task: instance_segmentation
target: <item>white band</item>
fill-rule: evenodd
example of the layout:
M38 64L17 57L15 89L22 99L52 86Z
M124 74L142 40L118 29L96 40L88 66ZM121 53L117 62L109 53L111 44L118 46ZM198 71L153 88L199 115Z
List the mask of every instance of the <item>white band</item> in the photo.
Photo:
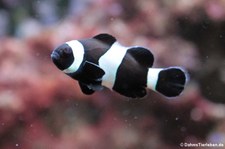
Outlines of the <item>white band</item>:
M73 40L65 43L67 44L71 47L74 58L74 60L72 64L66 69L63 70L64 73L73 73L77 71L81 64L83 60L84 54L84 48L82 44L78 41L77 40Z
M157 89L156 88L156 87L158 80L158 76L160 72L160 71L164 70L161 68L149 68L147 78L147 87L153 90Z
M113 88L116 78L117 71L125 55L128 48L121 45L117 42L115 42L107 52L101 57L100 57L99 61L99 65L105 72L105 74L102 79L102 85L107 87L111 89Z

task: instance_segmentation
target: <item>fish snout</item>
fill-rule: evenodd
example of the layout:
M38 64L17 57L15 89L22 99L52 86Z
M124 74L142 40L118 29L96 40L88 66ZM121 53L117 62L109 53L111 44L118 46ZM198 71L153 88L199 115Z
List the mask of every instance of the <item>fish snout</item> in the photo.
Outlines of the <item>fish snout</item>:
M54 64L61 70L63 70L67 68L73 63L74 59L73 55L72 48L66 44L64 44L58 47L54 50L53 51L51 55L51 58Z
M59 52L53 51L51 55L51 58L54 63L58 61L60 59L60 55L57 53Z
M63 70L61 59L61 58L58 52L54 51L53 51L51 55L51 58L53 62L56 66L58 68L61 70Z

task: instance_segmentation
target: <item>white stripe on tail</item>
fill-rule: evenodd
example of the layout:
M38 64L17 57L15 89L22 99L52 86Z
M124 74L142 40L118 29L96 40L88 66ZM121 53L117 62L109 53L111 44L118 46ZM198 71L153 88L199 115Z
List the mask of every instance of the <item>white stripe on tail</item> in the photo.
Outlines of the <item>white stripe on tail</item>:
M164 70L161 68L151 68L148 70L147 81L147 87L153 90L157 89L156 88L157 83L158 79L158 76L161 70Z

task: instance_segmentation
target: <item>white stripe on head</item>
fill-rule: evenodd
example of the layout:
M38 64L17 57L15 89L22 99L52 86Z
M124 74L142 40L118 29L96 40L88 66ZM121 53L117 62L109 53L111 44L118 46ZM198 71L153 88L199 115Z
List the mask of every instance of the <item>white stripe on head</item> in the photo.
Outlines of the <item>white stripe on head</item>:
M99 65L105 72L105 74L102 79L102 85L107 87L111 89L112 89L116 79L116 76L118 68L120 65L127 51L128 47L125 47L121 45L117 42L115 42L111 47L104 55L100 57L99 61Z
M83 60L84 54L84 48L82 44L77 40L73 40L65 43L67 44L71 47L74 58L74 60L72 64L66 69L62 70L66 73L73 73L77 71L81 64Z
M153 90L157 89L156 88L156 87L158 80L158 76L161 70L164 70L161 68L149 68L147 78L147 87Z

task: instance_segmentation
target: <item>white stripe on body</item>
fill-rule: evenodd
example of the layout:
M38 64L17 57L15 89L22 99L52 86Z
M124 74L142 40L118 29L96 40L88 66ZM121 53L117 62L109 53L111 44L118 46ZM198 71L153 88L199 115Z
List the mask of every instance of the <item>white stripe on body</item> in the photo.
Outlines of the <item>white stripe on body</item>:
M73 40L65 43L67 44L71 47L74 58L74 59L73 63L66 69L62 71L65 73L73 73L77 71L81 64L83 60L84 56L84 48L82 44L77 40Z
M129 47L125 47L121 45L117 42L115 42L111 47L104 55L100 57L99 61L99 65L105 72L105 74L102 79L102 85L107 87L111 89L113 88L116 78L117 71L127 51L128 48L129 50Z
M156 90L156 86L158 81L158 76L160 71L164 69L161 68L149 68L147 76L147 87L153 90Z

